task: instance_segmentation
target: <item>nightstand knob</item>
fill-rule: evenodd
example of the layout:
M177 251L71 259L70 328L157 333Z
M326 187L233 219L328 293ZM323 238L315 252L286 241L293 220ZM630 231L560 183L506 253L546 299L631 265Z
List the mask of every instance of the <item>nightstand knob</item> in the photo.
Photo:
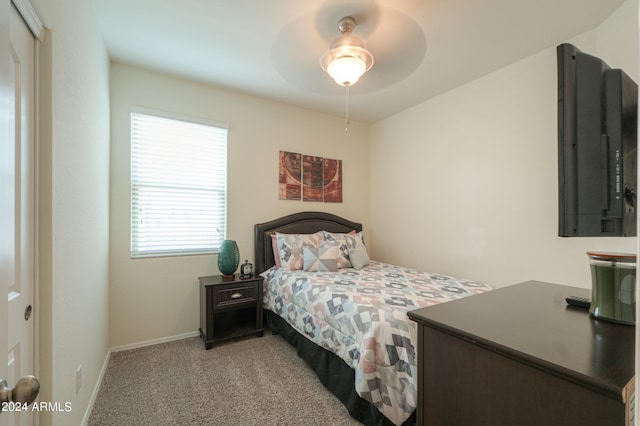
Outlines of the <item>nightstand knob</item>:
M231 299L237 299L242 297L242 293L238 293L240 292L236 293L235 293L230 296Z

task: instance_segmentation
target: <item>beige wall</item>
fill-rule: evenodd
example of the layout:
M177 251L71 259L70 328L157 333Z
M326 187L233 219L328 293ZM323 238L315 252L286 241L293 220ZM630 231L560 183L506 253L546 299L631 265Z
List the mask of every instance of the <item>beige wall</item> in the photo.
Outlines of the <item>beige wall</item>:
M48 31L40 48L41 83L40 150L39 178L40 190L40 227L39 298L35 316L39 321L39 373L41 384L40 402L71 402L71 412L43 412L40 417L40 425L81 425L91 400L109 349L108 333L109 325L108 311L109 173L109 61L103 44L94 24L89 2L76 0L52 3L44 0L32 0ZM76 369L82 365L82 386L76 393Z
M369 165L368 126L354 122L345 134L343 119L306 110L120 64L113 64L111 70L111 114L112 118L111 163L110 340L112 348L196 332L199 326L198 276L218 274L216 256L190 256L147 259L131 259L129 248L129 156L130 146L129 115L133 105L228 124L228 223L227 238L237 240L242 258L253 262L253 225L289 213L305 210L319 210L331 212L367 224L369 217ZM278 200L278 150L285 150L343 160L344 203L315 203Z
M128 116L132 104L229 123L229 204L228 237L238 240L242 257L253 260L253 224L299 210L325 210L364 223L372 257L422 269L454 274L504 285L532 278L588 286L589 279L584 252L588 249L635 251L636 239L562 239L557 236L556 164L555 53L553 48L371 126L355 123L345 135L342 119L121 65L111 65L111 90L109 94L109 64L92 18L88 2L31 0L50 31L41 50L42 67L41 228L39 365L42 383L41 401L72 402L72 413L44 413L41 424L81 424L109 348L195 332L198 326L197 276L217 273L216 256L134 260L129 259ZM344 204L320 204L277 200L277 151L288 150L344 160ZM576 40L577 46L596 54L637 78L637 14L635 1L629 0L606 24ZM83 388L75 393L75 370L83 365Z
M374 124L371 129L371 226L373 233L371 249L373 257L393 263L475 279L501 286L534 279L590 288L590 275L585 250L636 252L636 238L561 238L557 236L557 86L555 45L540 53ZM638 44L637 3L629 0L597 29L570 41L584 51L604 58L613 67L621 67L638 82Z

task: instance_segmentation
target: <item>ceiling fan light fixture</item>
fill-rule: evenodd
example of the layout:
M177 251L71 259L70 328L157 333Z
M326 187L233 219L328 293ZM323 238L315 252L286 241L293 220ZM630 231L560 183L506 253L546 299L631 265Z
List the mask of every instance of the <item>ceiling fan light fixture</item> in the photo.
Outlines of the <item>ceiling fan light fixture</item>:
M345 131L348 131L349 125L349 87L358 81L362 75L372 67L374 60L373 56L369 51L364 48L364 43L357 37L351 34L354 28L356 23L352 17L347 16L339 20L338 26L341 36L334 40L330 46L330 48L320 59L320 65L334 80L338 84L346 87L345 96Z
M333 41L329 50L321 58L320 62L323 69L339 84L343 86L347 86L352 85L358 81L361 76L371 68L374 62L373 56L369 51L364 48L364 43L357 37L351 34L355 25L355 20L350 17L344 17L338 23L338 28L343 35Z

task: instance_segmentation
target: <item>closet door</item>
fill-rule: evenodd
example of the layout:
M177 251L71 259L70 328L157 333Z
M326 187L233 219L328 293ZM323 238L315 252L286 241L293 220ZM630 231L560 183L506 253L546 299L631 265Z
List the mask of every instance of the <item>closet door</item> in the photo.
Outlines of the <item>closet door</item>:
M0 64L0 146L0 190L1 194L0 225L0 285L2 292L0 304L0 395L3 411L0 415L0 426L33 425L34 417L30 409L25 410L25 401L34 400L40 385L31 375L34 370L34 301L36 237L35 232L35 49L36 41L21 15L9 0L0 0L2 9L0 15L0 39L3 40Z

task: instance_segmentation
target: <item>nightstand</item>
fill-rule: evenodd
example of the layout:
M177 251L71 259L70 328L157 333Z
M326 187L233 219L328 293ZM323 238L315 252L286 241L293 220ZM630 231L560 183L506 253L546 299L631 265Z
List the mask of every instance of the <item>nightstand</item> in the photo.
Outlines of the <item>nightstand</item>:
M259 276L246 279L223 280L221 275L213 276L199 277L200 285L200 336L204 341L206 349L210 349L213 343L254 334L261 338L263 334L263 315L262 310L263 278Z

